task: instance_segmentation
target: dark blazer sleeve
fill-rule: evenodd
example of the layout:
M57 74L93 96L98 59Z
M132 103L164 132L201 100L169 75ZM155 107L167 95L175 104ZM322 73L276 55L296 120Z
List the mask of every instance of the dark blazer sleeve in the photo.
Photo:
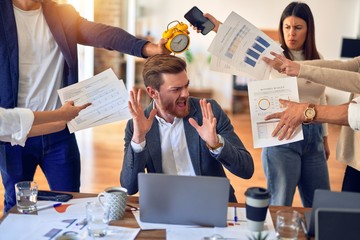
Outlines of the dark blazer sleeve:
M223 137L225 143L223 148L220 154L216 155L212 154L225 168L235 175L245 179L251 178L254 172L254 165L253 160L251 154L247 150L240 139L235 132L230 120L225 112L221 108L217 102L211 99L210 101L214 115L217 120L217 133Z
M133 121L129 120L126 127L125 132L125 146L124 153L123 164L120 176L120 180L121 186L126 188L128 190L128 194L132 195L138 192L138 172L145 172L145 169L148 156L148 152L145 150L139 153L135 153L132 149L131 145L131 141L133 134Z
M57 4L51 1L45 1L43 5L46 16L48 21L52 19L60 19L60 22L57 22L57 25L62 27L70 46L73 42L81 44L101 48L105 48L111 50L116 50L123 53L141 57L143 57L142 52L142 47L149 41L137 38L126 31L120 28L90 21L80 16L78 12L74 8L74 7L68 4ZM58 14L58 18L53 16Z

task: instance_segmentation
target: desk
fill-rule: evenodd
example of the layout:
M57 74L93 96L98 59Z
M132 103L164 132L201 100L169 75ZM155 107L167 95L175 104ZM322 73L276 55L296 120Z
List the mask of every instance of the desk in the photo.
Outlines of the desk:
M165 230L141 230L136 238L138 240L150 240L148 239L157 240L166 240L166 234ZM110 225L127 227L132 228L139 228L136 220L131 211L130 210L125 212L125 217L121 220L111 222ZM271 207L269 209L271 214L273 222L275 223L275 214L277 210L290 208L290 207L269 206ZM82 193L71 193L75 198L79 198L96 197L98 194ZM135 206L138 206L139 201L138 197L134 196L128 196L128 204ZM303 215L304 212L311 209L300 208L298 207L291 207L291 209L297 210L299 212ZM306 240L306 238L301 228L300 227L299 236L299 240ZM243 207L246 206L242 203L230 203L229 206L234 206ZM9 211L12 213L18 213L18 212L15 206ZM3 218L7 217L5 215Z

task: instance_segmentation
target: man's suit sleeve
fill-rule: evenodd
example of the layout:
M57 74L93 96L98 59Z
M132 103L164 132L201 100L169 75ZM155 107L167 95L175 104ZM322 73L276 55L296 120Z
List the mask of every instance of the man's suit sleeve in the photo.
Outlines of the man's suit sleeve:
M138 173L145 171L146 162L147 156L146 158L147 151L143 151L139 153L134 152L131 147L131 141L133 134L133 124L132 120L129 120L126 127L125 132L125 148L124 153L123 164L120 176L120 182L122 187L125 187L130 195L138 193Z
M216 155L215 158L227 169L233 174L242 178L247 179L251 178L254 172L254 165L253 160L251 154L247 150L240 139L235 132L230 120L226 114L221 108L215 101L211 103L214 115L217 120L217 133L221 135L224 139L225 143L223 148L220 154Z

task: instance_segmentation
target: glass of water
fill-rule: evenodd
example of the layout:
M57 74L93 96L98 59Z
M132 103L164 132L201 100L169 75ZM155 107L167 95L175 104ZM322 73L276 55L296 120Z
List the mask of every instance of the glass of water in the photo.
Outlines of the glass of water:
M37 197L38 191L38 185L36 182L32 181L23 181L15 184L16 199L17 207L18 211L22 213L28 213L32 212L36 210Z
M300 213L294 210L278 210L276 214L276 234L278 239L285 240L294 240L298 239L298 233L300 225Z
M87 227L89 236L94 237L92 238L98 237L102 237L106 236L108 227L109 219L109 208L107 207L103 207L100 203L96 201L97 202L90 202L86 205Z

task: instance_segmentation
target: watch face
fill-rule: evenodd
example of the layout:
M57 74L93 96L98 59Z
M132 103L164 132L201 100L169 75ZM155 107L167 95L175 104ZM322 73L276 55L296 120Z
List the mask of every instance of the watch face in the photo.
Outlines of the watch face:
M306 117L311 119L315 117L315 110L312 108L308 108L310 109L306 109L305 114Z
M180 52L184 51L187 47L189 43L189 37L184 34L180 34L176 36L171 40L170 46L173 52Z

